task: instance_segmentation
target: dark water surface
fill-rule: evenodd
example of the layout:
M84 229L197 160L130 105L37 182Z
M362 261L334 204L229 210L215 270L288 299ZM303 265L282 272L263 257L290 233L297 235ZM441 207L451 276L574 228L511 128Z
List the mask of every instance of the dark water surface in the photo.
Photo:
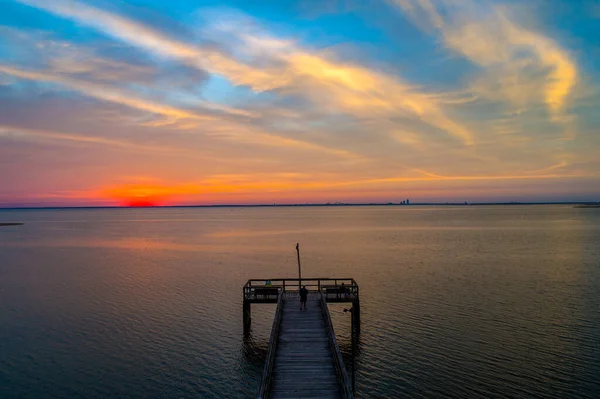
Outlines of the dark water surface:
M244 341L242 330L242 286L248 278L296 277L295 243L300 241L304 277L354 277L360 285L362 322L357 369L358 397L455 397L572 398L600 397L600 209L577 209L567 206L411 207L248 208L194 208L0 211L0 222L23 221L25 226L0 227L0 398L140 398L253 397L258 391L274 306L254 305L252 337ZM340 306L330 306L343 351L348 357L350 320Z

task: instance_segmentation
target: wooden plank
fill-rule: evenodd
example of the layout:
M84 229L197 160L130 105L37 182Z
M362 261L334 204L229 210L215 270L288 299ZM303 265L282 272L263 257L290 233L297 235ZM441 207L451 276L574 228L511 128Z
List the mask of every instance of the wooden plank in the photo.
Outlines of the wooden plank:
M271 398L341 398L342 396L334 365L333 355L329 346L329 338L327 328L322 314L321 303L317 295L309 295L306 311L300 311L300 304L297 294L286 294L284 298L277 350L275 357L271 389Z

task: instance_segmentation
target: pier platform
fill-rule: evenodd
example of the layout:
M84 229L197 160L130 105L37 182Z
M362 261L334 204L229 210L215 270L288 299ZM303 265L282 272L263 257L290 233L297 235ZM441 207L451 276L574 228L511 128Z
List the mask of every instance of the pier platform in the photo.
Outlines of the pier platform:
M353 332L360 323L358 286L353 279L322 279L302 279L302 283L309 291L306 310L301 311L298 291L300 286L298 279L256 280L249 280L244 287L244 327L249 328L251 320L250 304L265 303L273 303L277 304L258 398L354 398L352 386L338 346L327 303L332 302L352 302L352 316Z

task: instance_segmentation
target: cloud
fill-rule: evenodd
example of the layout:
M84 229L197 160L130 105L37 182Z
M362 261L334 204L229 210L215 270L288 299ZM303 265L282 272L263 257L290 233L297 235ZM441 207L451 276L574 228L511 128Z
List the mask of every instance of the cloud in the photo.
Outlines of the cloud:
M200 114L194 111L170 106L145 100L123 90L113 87L74 79L45 72L20 70L13 67L0 64L0 72L23 79L54 83L62 85L70 89L98 99L128 106L132 108L160 115L160 118L140 123L144 126L155 127L162 127L166 126L182 130L188 130L201 128L201 133L208 137L212 136L227 140L249 143L262 146L290 148L305 151L315 151L343 157L358 159L357 155L345 150L330 148L319 144L281 136L277 134L265 132L249 125L244 125L224 119L218 119L212 116Z
M213 119L213 117L182 109L141 99L132 94L120 89L90 82L76 80L66 77L42 71L29 71L20 69L7 65L0 64L0 73L8 74L18 78L58 84L91 97L128 106L137 109L170 117L177 119L208 120Z
M355 160L359 160L363 158L358 154L342 149L332 148L312 142L281 136L276 134L263 131L251 126L232 125L223 123L225 124L214 124L206 133L207 136L214 136L224 138L232 141L246 143L255 144L268 147L279 147L303 150L314 151Z
M282 84L278 91L283 94L290 94L306 98L323 110L327 110L333 113L342 112L353 117L373 119L387 119L392 117L411 118L449 134L465 144L473 144L475 139L473 134L464 126L448 117L444 111L440 99L446 96L440 94L423 92L416 86L402 81L399 77L358 65L337 60L334 55L314 51L298 46L292 41L279 39L264 29L255 21L248 17L225 13L218 18L211 14L212 19L230 21L224 25L220 23L215 26L207 26L211 39L228 42L240 52L245 59L255 59L268 66L267 70L274 69Z
M115 14L76 1L64 0L56 0L51 2L36 0L16 0L21 3L44 10L94 28L106 34L135 46L140 47L153 54L182 61L188 64L210 72L226 76L237 84L249 85L256 90L266 90L279 86L276 75L250 67L223 55L217 51L207 48L202 49L173 39L145 25Z
M238 174L227 174L213 175L201 180L193 182L174 183L152 178L138 178L125 182L105 187L98 190L95 195L98 198L109 198L121 201L133 198L149 198L169 201L184 197L203 195L240 193L241 192L273 192L288 191L329 186L328 182L315 181L313 176L294 173L279 173Z
M10 49L7 53L13 59L11 63L14 69L42 72L54 80L86 82L105 87L106 90L122 90L128 88L132 93L137 91L157 98L169 96L172 101L191 108L246 117L257 117L257 114L223 104L218 104L199 98L194 89L206 83L208 75L203 71L181 65L174 65L167 63L154 63L146 61L138 54L134 62L112 58L116 55L127 58L119 45L100 45L94 48L55 38L53 34L46 32L26 32L12 28L0 27L0 35L4 36ZM98 55L108 48L113 52L113 57Z
M338 62L293 45L290 41L278 39L270 35L248 30L247 24L241 19L236 27L228 14L218 21L229 21L225 26L221 23L218 29L224 34L234 34L237 40L241 40L246 49L240 50L260 65L254 66L236 60L215 49L198 47L171 38L142 24L79 2L60 0L49 2L34 0L18 0L25 4L42 9L92 27L118 39L142 48L151 53L177 60L225 77L237 85L249 85L254 91L277 90L308 98L313 102L334 112L343 112L364 117L389 117L394 115L415 118L424 123L446 132L466 144L474 144L473 134L466 128L448 117L434 98L419 92L413 87L402 82L396 77L362 67Z
M370 118L384 118L394 116L404 116L416 118L424 123L432 126L450 134L466 144L473 144L474 140L473 134L463 126L446 116L439 105L431 98L425 94L416 92L413 87L401 83L396 79L361 67L332 62L322 57L299 51L284 57L289 64L289 69L298 81L306 77L310 79L309 85L315 85L304 93L311 96L314 101L324 106L331 105L352 114Z
M113 199L119 201L130 200L136 198L145 198L162 201L167 203L182 198L190 198L209 197L221 194L251 194L257 197L266 193L309 192L318 192L326 188L332 193L339 193L348 188L356 188L367 189L371 187L377 187L381 190L388 190L401 184L417 184L431 182L448 183L468 181L488 182L503 181L559 180L570 178L582 178L591 176L584 174L569 174L547 173L512 175L475 175L443 176L430 173L426 171L418 171L419 175L372 178L349 180L345 179L341 180L325 176L317 180L312 174L286 173L230 174L214 175L198 181L182 183L169 183L161 180L149 178L138 178L133 181L126 182L102 188L96 191L92 197Z
M164 146L155 146L97 136L78 134L74 134L45 130L33 129L22 127L0 124L0 137L14 138L33 139L45 141L55 141L79 144L85 144L100 145L114 148L118 148L128 150L172 154L185 151Z
M482 68L484 72L475 82L473 88L479 95L489 99L507 101L519 108L527 106L539 100L543 102L555 121L561 122L567 120L568 101L579 79L577 65L567 52L549 37L525 28L514 22L507 8L494 5L486 1L420 0L393 0L392 3L398 6L425 31L439 34L446 46Z
M43 69L56 74L64 74L84 80L103 82L137 83L149 80L156 76L156 70L148 63L142 62L138 59L133 63L112 58L99 56L97 52L104 51L101 47L92 49L88 46L80 45L57 38L55 34L49 32L33 30L27 31L5 26L0 26L0 34L6 47L3 55L6 62L10 59L13 64L27 65L31 69Z

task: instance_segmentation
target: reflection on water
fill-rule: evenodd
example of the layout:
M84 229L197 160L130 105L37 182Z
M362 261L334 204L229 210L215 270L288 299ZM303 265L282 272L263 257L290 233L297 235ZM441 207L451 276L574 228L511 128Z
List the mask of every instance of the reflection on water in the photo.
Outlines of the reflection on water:
M89 248L121 249L135 251L143 250L156 251L184 251L203 252L217 250L218 246L198 245L186 244L139 237L124 237L120 239L102 239L98 238L82 239L75 240L66 238L62 239L45 239L34 243L26 241L0 244L6 246L20 246L37 247L41 246L58 248L58 247Z
M295 242L302 242L303 275L317 277L353 276L360 285L362 329L358 345L357 386L360 397L600 397L600 246L600 211L556 206L504 207L395 207L160 209L127 209L0 211L0 221L24 221L24 226L0 228L0 397L253 397L259 386L275 306L252 305L252 334L243 337L241 305L243 285L248 278L296 277ZM351 362L350 318L341 305L329 306L344 359Z

